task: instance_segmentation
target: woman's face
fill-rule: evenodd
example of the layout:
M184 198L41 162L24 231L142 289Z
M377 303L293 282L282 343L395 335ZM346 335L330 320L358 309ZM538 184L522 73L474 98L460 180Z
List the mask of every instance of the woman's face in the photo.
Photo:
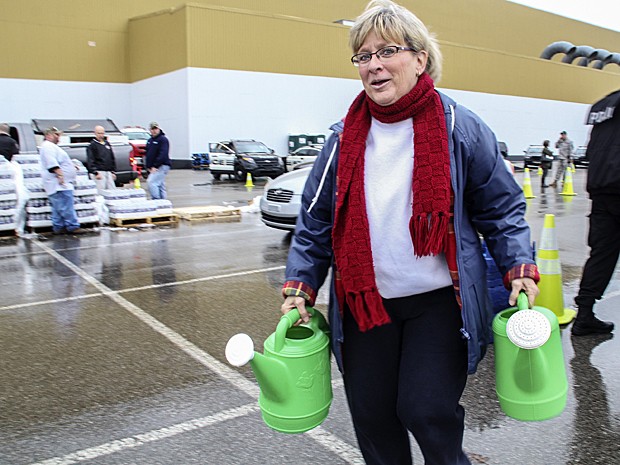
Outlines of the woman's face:
M386 106L394 103L409 92L415 85L418 79L416 73L421 74L426 67L427 51L414 52L410 51L400 51L396 55L383 60L374 55L369 63L359 66L358 70L367 95L378 105ZM366 38L361 47L356 53L365 52L373 53L382 48L389 45L397 45L402 46L406 45L387 42L372 31Z

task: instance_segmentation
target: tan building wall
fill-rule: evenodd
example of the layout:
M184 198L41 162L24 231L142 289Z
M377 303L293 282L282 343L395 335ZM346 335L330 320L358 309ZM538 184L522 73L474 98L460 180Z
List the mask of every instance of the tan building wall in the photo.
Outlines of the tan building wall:
M345 0L337 2L330 0L221 0L201 1L179 6L170 0L81 0L77 2L23 0L19 2L5 2L0 21L0 35L8 58L0 62L0 77L11 78L103 82L132 82L187 67L243 70L349 78L358 78L348 60L347 28L333 23L337 19L352 19L363 10L367 1ZM537 58L547 45L560 40L620 52L620 33L600 28L499 0L468 0L420 1L403 0L402 4L414 10L439 38L445 58L444 76L439 85L445 88L588 103L617 88L620 82L620 66L610 65L600 70L559 63L560 55L551 62Z

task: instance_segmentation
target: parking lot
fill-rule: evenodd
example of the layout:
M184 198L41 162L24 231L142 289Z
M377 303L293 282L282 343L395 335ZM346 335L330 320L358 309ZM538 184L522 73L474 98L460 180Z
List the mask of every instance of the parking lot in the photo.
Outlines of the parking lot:
M257 403L258 387L251 369L230 367L223 354L228 338L241 331L251 336L258 351L279 320L280 293L290 236L285 232L265 227L255 209L247 209L236 222L181 222L176 226L124 229L103 227L99 233L82 236L44 236L2 240L0 249L0 465L121 464L362 464L348 412L341 377L332 366L334 399L329 416L321 426L304 434L286 435L273 431L262 423ZM620 464L620 344L617 337L571 338L567 327L560 331L569 383L567 408L559 417L542 422L525 423L508 418L500 410L495 392L492 349L468 384L463 400L467 414L464 446L473 464L504 465ZM533 241L539 242L545 213L555 214L566 306L572 306L586 254L588 201L584 190L586 170L578 170L573 176L576 196L562 196L551 188L541 193L536 172L532 172L534 199L528 200L527 218L531 225ZM214 181L209 171L173 170L168 177L168 192L174 207L217 205L246 206L261 193L266 179L254 179L253 189L231 180ZM620 325L620 279L617 271L596 313ZM325 292L319 294L317 309L326 310ZM414 446L415 463L424 463Z

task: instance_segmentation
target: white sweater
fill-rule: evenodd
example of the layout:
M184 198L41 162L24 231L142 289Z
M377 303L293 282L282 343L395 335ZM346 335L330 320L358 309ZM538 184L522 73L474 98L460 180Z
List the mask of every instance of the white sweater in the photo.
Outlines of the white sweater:
M409 222L412 215L412 183L414 158L413 145L413 124L411 119L391 124L382 123L373 118L367 140L365 158L365 177L364 182L371 243L377 287L381 296L385 298L398 298L426 292L452 285L444 254L416 258L409 229Z

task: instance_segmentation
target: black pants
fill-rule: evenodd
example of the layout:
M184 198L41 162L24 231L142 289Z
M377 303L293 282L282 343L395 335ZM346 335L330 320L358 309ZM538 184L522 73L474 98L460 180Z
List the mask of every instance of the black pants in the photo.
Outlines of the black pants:
M459 331L462 326L461 314L451 286L436 291L404 298L384 299L384 304L392 320L390 324L374 328L364 333L360 332L349 310L345 308L343 357L345 388L354 426L361 451L367 464L403 465L412 464L408 430L413 434L424 456L426 465L461 465L470 464L462 449L464 426L464 409L459 403L467 378L467 346Z
M589 225L588 244L591 248L590 255L586 262L584 267L578 295L575 301L580 310L582 317L588 316L596 300L600 300L612 277L620 254L620 196L614 195L593 195L591 209L589 217Z
M541 187L545 188L546 184L545 181L548 174L551 168L551 163L547 162L541 162L542 173L541 182Z

